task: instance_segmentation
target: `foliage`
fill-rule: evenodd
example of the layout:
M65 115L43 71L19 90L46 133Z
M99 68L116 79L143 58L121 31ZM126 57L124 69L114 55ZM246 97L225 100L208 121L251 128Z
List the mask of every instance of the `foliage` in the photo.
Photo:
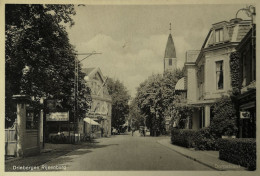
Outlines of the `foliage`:
M256 168L256 139L250 138L238 138L234 139L230 138L231 139L221 139L218 141L219 145L219 158L226 161L246 167L250 170L255 170Z
M177 128L183 129L187 127L191 127L192 125L192 120L191 120L193 112L196 110L197 110L201 107L192 105L187 105L186 100L186 99L183 94L179 94L181 95L174 95L174 99L172 107L173 111L172 117L173 115L172 121L178 122L177 123Z
M113 80L112 78L108 78L107 83L107 85L108 91L112 98L112 120L111 124L113 128L119 129L121 124L122 125L123 125L129 112L129 107L128 102L130 98L130 96L125 86L118 80Z
M144 114L146 118L146 125L150 130L152 135L157 135L165 132L165 117L170 116L172 111L171 107L174 99L175 90L175 86L179 79L183 76L183 72L178 69L177 70L165 72L163 75L159 74L150 76L142 83L140 85L137 90L137 97L136 95L137 102L142 114Z
M218 148L218 143L215 141L223 136L227 136L236 135L236 134L238 130L237 126L237 122L236 111L233 103L230 97L222 97L219 101L214 104L214 108L213 110L214 116L209 127L200 129L195 132L191 130L184 129L185 133L181 131L183 131L184 130L179 129L180 131L177 135L182 135L186 136L186 133L196 133L195 136L189 137L189 143L194 143L193 147L200 150L217 150ZM178 110L178 114L177 118L181 119L185 119L183 123L179 122L178 128L186 128L185 127L185 126L181 124L186 124L187 117L191 117L191 114L196 107L187 107L183 105L179 106L175 106ZM183 142L178 142L175 144L183 146L187 146L187 141L186 143L182 141ZM183 113L183 118L181 117L180 113ZM181 138L181 136L177 137L175 136L176 139ZM183 109L178 109L180 107Z
M211 129L208 127L200 129L196 132L196 137L194 143L195 141L195 148L199 150L216 150L218 149L216 141L217 138L216 137L213 133L212 135Z
M215 135L217 138L221 138L221 136L225 135L229 136L236 135L238 130L237 126L237 122L236 111L234 104L231 99L230 97L223 97L220 99L214 104L214 108L213 111L214 115L210 126L211 133Z
M240 67L240 60L239 62L240 57L238 52L232 52L230 55L230 67L231 79L231 83L233 91L234 96L235 95L239 94L241 86L241 82Z
M172 144L174 144L185 147L190 148L195 147L195 143L194 143L196 136L196 130L186 129L174 129L176 128L172 129L171 134L171 140Z
M175 100L174 94L175 96L175 87L179 79L182 79L180 78L184 77L184 72L182 70L178 69L177 69L173 71L166 71L163 73L162 88L162 92L163 104L166 108L167 107Z
M145 126L146 122L145 124L145 116L142 114L141 113L137 103L136 97L130 104L129 107L129 121L132 121L131 128L138 129L139 129L140 126Z
M162 90L162 75L157 74L159 75L153 75L151 76L146 80L142 83L140 85L137 90L137 95L136 97L138 106L143 114L146 116L146 124L151 133L151 135L158 135L160 131L163 131L164 127L163 115L162 114L164 109L163 105Z
M217 148L215 137L210 133L210 129L208 128L204 128L199 130L185 129L179 129L173 128L171 132L171 138L172 144L173 144L189 148L194 148L200 150L216 150Z
M5 59L6 69L6 109L11 105L11 99L13 94L27 94L32 97L37 103L43 97L61 100L62 104L65 108L72 109L74 102L72 94L74 90L74 72L76 53L73 46L70 44L66 28L63 24L69 24L71 27L74 23L72 16L75 15L74 5L49 5L13 4L7 4L5 9L6 13L5 33L6 37ZM83 96L78 96L80 108L81 106L82 111L78 113L79 117L83 116L89 107L88 103L89 99ZM84 77L83 73L79 73L79 95L89 94L89 90L85 86ZM6 114L6 118L13 120L13 116L9 114Z

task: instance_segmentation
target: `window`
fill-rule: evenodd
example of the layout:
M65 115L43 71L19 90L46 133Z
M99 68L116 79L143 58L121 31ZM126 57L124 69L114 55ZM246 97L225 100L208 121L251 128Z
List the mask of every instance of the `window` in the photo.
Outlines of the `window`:
M215 32L215 41L216 43L221 42L224 40L223 35L223 29L217 29Z
M217 61L216 64L216 81L217 89L220 90L218 89L223 89L223 61Z
M172 63L172 59L169 59L169 64L171 67Z

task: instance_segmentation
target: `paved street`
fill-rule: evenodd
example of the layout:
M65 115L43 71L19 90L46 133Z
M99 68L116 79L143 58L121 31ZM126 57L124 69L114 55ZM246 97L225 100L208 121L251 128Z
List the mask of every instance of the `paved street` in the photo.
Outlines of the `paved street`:
M129 135L117 135L110 138L104 138L96 140L97 141L90 146L87 146L57 158L45 164L44 166L47 166L63 168L66 166L66 170L71 171L84 171L95 170L99 171L106 170L174 170L211 170L211 169L197 162L187 158L181 155L158 143L157 141L163 137L141 137L137 135L133 136Z

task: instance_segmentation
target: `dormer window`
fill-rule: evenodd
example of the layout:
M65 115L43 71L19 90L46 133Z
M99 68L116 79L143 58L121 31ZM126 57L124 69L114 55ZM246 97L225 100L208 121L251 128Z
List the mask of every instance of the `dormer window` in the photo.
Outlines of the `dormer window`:
M224 41L223 28L215 30L215 41L216 43Z

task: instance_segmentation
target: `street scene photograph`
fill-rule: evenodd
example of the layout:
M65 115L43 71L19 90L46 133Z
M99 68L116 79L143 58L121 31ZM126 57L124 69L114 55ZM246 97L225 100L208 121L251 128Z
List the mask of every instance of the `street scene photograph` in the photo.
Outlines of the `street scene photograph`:
M54 4L46 3L7 3L2 4L4 11L5 93L4 152L4 173L36 172L59 173L70 171L204 171L223 174L233 171L239 175L255 175L257 171L256 136L257 106L256 99L256 15L257 7L253 0L239 3L209 4L179 4L175 3L149 4L125 3L115 4L111 3L97 4L84 3L58 1Z

